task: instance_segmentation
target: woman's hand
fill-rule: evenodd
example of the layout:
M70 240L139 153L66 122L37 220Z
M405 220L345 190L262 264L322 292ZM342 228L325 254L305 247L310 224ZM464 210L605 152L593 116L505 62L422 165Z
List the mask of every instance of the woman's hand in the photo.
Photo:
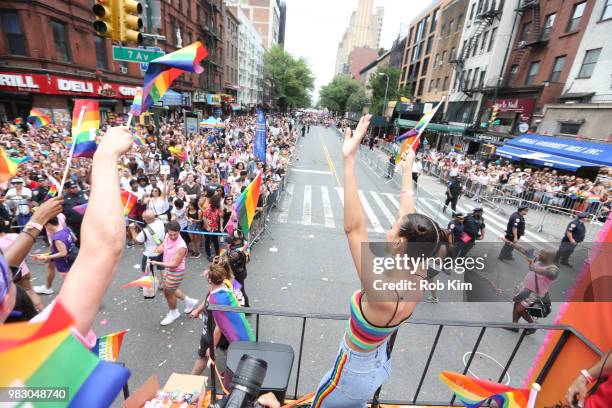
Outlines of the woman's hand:
M371 115L368 114L361 117L356 129L353 133L350 128L346 126L344 133L344 140L342 148L342 152L344 159L356 156L356 154L362 141L366 134L371 120Z
M412 148L410 148L402 154L402 158L401 163L400 163L404 171L407 172L411 173L412 171L412 167L414 163L416 156Z
M110 127L102 138L95 153L107 153L113 157L118 157L127 152L133 146L133 138L127 127L124 126L120 127Z
M586 379L580 374L579 374L569 388L566 395L566 400L569 406L572 407L574 406L574 398L578 401L578 407L584 407L585 398L587 393L587 386Z
M62 210L63 198L59 197L55 197L48 200L39 206L36 210L32 216L31 222L40 224L44 226L50 219L58 215Z

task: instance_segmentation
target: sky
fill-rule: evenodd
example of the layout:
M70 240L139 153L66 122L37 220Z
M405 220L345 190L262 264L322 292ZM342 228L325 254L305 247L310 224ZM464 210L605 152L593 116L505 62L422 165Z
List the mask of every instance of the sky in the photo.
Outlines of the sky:
M287 19L285 35L285 49L296 57L304 57L308 62L316 78L313 101L318 100L318 91L321 86L327 84L333 79L337 47L345 30L348 27L351 13L356 9L359 0L285 0L287 7ZM399 34L401 22L408 25L410 21L428 6L433 0L374 0L374 6L384 6L384 17L381 38L381 46L388 50Z

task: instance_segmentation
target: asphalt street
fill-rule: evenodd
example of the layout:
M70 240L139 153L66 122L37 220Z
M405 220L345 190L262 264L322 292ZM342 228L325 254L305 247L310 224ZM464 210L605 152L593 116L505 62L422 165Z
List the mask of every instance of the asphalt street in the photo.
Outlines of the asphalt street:
M270 216L269 229L253 249L246 287L253 307L266 310L291 312L349 314L349 296L359 285L343 231L342 173L341 142L335 129L311 126L310 133L300 140L299 156L290 173L288 188L279 206ZM511 320L511 292L522 280L527 268L526 263L518 259L506 263L491 261L496 274L486 277L471 277L477 287L504 287L503 294L489 302L464 302L462 298L448 300L443 293L439 304L420 303L412 318L430 320L431 324L406 324L400 329L392 359L394 367L390 380L383 389L382 398L412 399L418 384L438 329L443 325L440 338L419 395L419 401L450 400L452 394L437 378L442 369L462 371L481 329L477 327L445 326L447 321L492 322L507 322ZM185 315L168 327L159 324L168 309L161 291L155 299L144 300L139 288L120 289L121 285L140 276L139 266L142 247L126 249L93 329L99 336L128 328L120 358L133 373L129 383L132 391L154 373L163 385L172 372L189 373L196 357L202 323ZM321 377L332 365L346 322L342 321L308 319L306 326L298 394L314 391ZM397 214L398 188L392 183L388 183L363 162L358 162L357 173L360 194L368 220L368 228L371 240L381 240ZM520 335L500 329L486 329L469 373L482 378L497 380ZM291 344L297 354L288 394L294 392L302 319L265 316L260 321L259 340ZM520 386L546 333L541 330L525 338L503 382ZM204 258L187 260L187 272L181 288L190 296L202 300L208 287L201 275L210 263ZM443 201L443 188L425 177L418 187ZM44 267L31 262L34 284L44 283ZM503 219L491 216L491 229L502 230ZM534 233L526 237L534 243L547 241ZM572 272L562 270L563 281L572 282ZM550 323L559 305L554 303L552 315L540 323ZM419 202L418 209L425 211L431 203ZM58 290L62 282L57 277L53 287ZM498 242L492 233L487 241ZM438 221L445 227L447 222L441 217ZM45 296L44 300L49 303L54 296ZM114 405L120 407L121 395ZM450 278L441 273L440 280Z

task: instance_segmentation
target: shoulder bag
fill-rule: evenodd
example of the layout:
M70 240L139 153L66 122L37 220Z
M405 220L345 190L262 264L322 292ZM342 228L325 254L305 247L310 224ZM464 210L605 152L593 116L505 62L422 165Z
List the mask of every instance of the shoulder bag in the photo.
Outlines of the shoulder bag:
M551 302L548 291L544 296L540 296L539 294L538 275L534 272L535 276L536 294L537 298L533 304L527 308L527 312L534 318L545 318L550 314L551 310Z

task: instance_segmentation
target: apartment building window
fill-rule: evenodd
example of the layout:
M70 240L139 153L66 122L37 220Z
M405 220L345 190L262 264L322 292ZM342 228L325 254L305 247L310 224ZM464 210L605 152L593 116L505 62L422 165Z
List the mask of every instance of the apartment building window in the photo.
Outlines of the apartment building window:
M56 50L56 56L58 60L65 62L71 62L71 58L70 54L68 38L66 25L60 21L51 20L51 25L55 44Z
M562 122L561 124L560 122L560 129L559 133L563 135L569 135L574 136L578 135L579 132L582 124L580 123L566 123Z
M478 35L474 40L472 46L472 56L473 58L476 54L478 48L478 44L480 40L481 35Z
M436 9L434 12L432 19L430 30L430 33L433 33L435 30L438 22L439 14L440 9Z
M416 97L422 95L425 81L425 79L421 79L418 84L417 93Z
M550 37L556 16L556 12L551 14L547 15L545 21L544 26L542 30L541 37L542 40L548 40Z
M444 24L442 24L441 29L440 36L443 37L445 36L446 29L446 25ZM449 31L450 33L450 30Z
M478 82L479 76L480 68L476 68L474 71L473 79L471 83L471 87L474 88L477 84L477 80Z
M467 76L464 81L464 89L465 89L469 88L472 76L472 69L469 69L468 72Z
M454 46L451 50L449 57L449 62L455 58L456 58L456 49Z
M448 88L449 77L447 75L444 79L443 84L443 88L442 90L446 91Z
M423 62L422 68L422 72L421 75L426 75L428 71L429 58L425 58Z
M456 31L460 31L462 22L464 17L464 15L462 14L460 14L457 21L456 27Z
M480 50L483 52L487 45L487 43L489 33L489 31L485 31L482 36L482 40Z
M469 53L468 55L466 52L467 48L467 40L464 40L461 50L462 55L463 54L466 53L466 55L465 56L466 58L469 57Z
M476 3L473 3L471 6L469 18L471 20L473 20L474 16L475 6L476 8Z
M434 36L430 36L428 40L428 41L426 49L426 55L428 55L431 53L433 45L434 40Z
M434 67L438 67L440 64L440 54L436 54L435 56L434 63Z
M94 36L95 41L96 59L96 64L97 68L104 69L108 69L107 57L106 46L106 42L104 38L98 36Z
M574 5L571 17L566 28L566 32L570 32L574 31L578 29L586 6L586 1Z
M577 78L589 78L591 77L599 57L601 52L601 48L597 49L587 50L580 70Z
M19 16L16 12L7 11L1 13L2 20L2 26L4 31L7 44L11 55L26 55L25 36L22 31Z
M564 55L556 57L553 66L549 80L551 82L559 82L560 77L566 60L566 56Z
M606 0L606 1L602 15L601 20L604 20L612 18L612 0Z
M487 51L490 52L491 52L492 48L493 48L496 37L497 29L497 27L491 30L491 33L489 45Z
M428 92L432 92L434 84L434 80L432 80L434 79L430 80L428 91Z
M532 23L533 22L527 22L523 24L523 26L522 31L519 40L519 42L526 42L528 39Z
M478 83L478 88L483 88L484 86L486 74L486 71L484 70L480 72L480 77Z
M190 19L191 17L191 0L186 0L186 14Z
M440 66L442 66L446 60L447 51L445 51L447 50L443 51L441 60L440 61Z
M437 78L436 81L435 89L438 90L440 90L440 78Z
M449 35L450 34L454 31L453 30L454 20L450 20L448 28Z
M538 72L540 63L539 61L535 61L531 63L525 83L527 86L531 85L535 82L535 78Z

